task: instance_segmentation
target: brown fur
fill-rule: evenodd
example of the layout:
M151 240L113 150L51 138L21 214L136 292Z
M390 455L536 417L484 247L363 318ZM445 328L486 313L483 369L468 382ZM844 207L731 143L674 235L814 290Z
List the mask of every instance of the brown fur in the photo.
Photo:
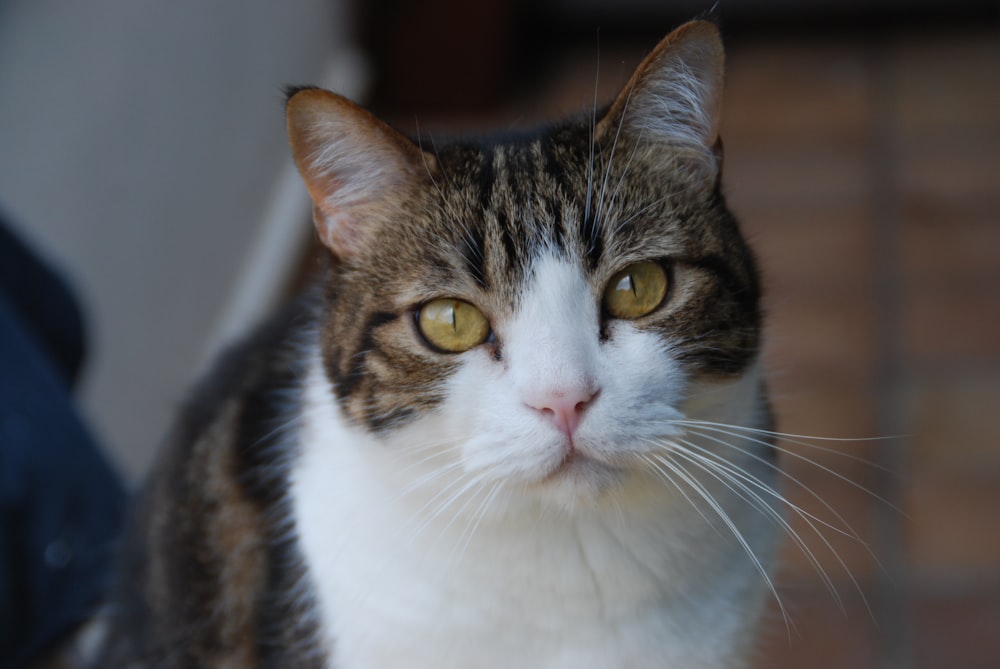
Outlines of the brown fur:
M524 135L419 147L350 101L317 89L298 90L289 98L288 121L293 152L314 201L317 230L330 255L312 297L285 314L253 341L230 355L185 411L145 489L131 532L121 590L111 609L111 633L99 666L172 667L320 667L322 663L309 592L287 517L288 465L297 455L294 428L307 352L296 341L315 331L333 396L348 419L375 433L390 431L438 407L457 358L424 343L414 315L424 302L441 297L459 298L477 306L491 323L494 335L485 343L497 361L504 361L504 329L532 277L533 263L541 254L556 254L582 267L598 306L610 278L630 263L654 259L668 268L671 286L662 306L633 322L675 347L688 375L739 375L755 360L760 343L759 285L753 258L721 196L717 134L721 55L714 28L694 23L671 36L649 56L610 109ZM649 91L666 63L680 54L708 77L701 114L677 114L678 140L649 134Z
M515 138L493 145L460 144L440 149L435 155L437 171L424 176L432 186L408 202L409 214L376 244L333 264L327 294L329 311L323 336L325 361L342 405L351 417L373 429L389 428L436 405L453 359L423 346L414 332L413 312L423 301L442 296L455 296L477 305L497 329L496 355L503 357L502 322L513 313L529 276L531 257L548 247L584 264L592 281L594 300L599 302L609 277L629 263L650 258L665 258L672 268L675 300L639 322L673 342L684 342L684 358L696 374L739 374L756 356L759 336L758 285L752 258L717 188L700 188L696 176L671 174L669 167L678 157L667 147L655 152L636 151L628 163L622 157L632 155L631 138L619 137L612 161L612 137L597 145L594 174L603 183L607 174L608 191L620 184L613 204L600 202L600 185L589 195L593 221L586 221L589 127L585 122L561 127L542 137Z
M298 363L292 362L296 328L306 322L310 307L300 304L280 315L270 327L226 357L185 408L139 500L126 547L119 590L108 611L109 638L95 666L106 667L314 667L318 657L308 615L309 597L296 591L301 569L279 510L287 488L282 462L293 454L283 442L284 411L293 411Z

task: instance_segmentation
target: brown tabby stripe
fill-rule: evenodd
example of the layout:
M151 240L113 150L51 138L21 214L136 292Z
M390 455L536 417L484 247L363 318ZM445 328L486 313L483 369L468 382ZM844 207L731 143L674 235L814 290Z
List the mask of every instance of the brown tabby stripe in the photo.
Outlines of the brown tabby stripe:
M267 668L318 669L321 665L308 599L300 599L302 568L296 552L294 534L285 527L281 512L288 489L286 462L296 454L281 428L298 412L296 390L301 373L300 356L289 342L296 330L310 320L301 306L281 315L260 336L226 356L186 406L137 507L127 539L133 548L125 552L121 585L109 606L109 641L95 666L176 669L207 668Z
M388 312L376 312L367 316L367 321L360 332L360 341L356 348L357 353L353 356L349 366L349 372L345 375L337 374L337 382L334 389L338 397L342 399L349 397L366 380L367 358L378 351L374 333L377 328L398 318L399 314ZM340 371L335 369L334 373Z
M486 291L490 290L490 283L487 277L485 263L486 254L485 249L485 240L479 220L466 221L468 229L461 251L467 270L480 288Z
M415 304L401 296L417 287L427 291L425 298L455 296L475 303L497 321L513 315L531 277L533 262L544 248L580 264L598 297L612 274L638 259L658 259L673 267L676 282L683 285L659 311L636 325L662 336L693 375L731 375L741 373L757 356L759 348L759 286L754 260L723 200L717 183L694 183L698 171L685 169L687 154L677 154L668 146L634 145L628 136L606 139L591 150L590 118L519 138L508 136L491 144L460 143L435 147L438 169L429 188L405 204L405 217L387 223L378 234L379 245L348 261L331 263L327 284L330 316L323 328L324 361L339 402L349 416L377 433L400 426L441 403L444 382L459 358L427 348L414 325ZM503 357L503 340L491 344L497 358Z

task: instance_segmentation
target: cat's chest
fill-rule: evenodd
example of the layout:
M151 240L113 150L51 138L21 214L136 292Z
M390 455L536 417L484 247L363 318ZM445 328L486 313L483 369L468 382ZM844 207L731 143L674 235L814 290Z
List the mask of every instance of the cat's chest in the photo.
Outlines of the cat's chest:
M466 499L444 479L438 494L410 495L405 484L388 484L369 457L381 458L377 451L348 447L353 436L333 411L312 407L301 430L301 454L293 473L293 506L299 545L305 558L332 669L403 667L411 669L534 667L541 669L670 666L728 666L721 656L732 648L713 641L730 636L741 624L734 612L732 596L745 586L750 570L731 568L715 545L721 536L684 503L670 524L654 523L629 531L617 513L604 518L569 518L556 511L499 525L478 512L486 497ZM672 537L702 540L700 555L682 551L669 557ZM694 589L709 573L719 587L710 592ZM409 474L418 479L424 475L416 467ZM667 534L653 528L669 526Z
M397 544L372 537L350 548L345 546L328 561L310 549L311 573L317 590L323 628L329 651L328 669L373 669L391 667L414 669L493 669L530 667L534 669L616 669L658 667L728 667L729 644L717 644L718 638L729 638L735 625L729 598L704 597L692 611L691 599L676 592L672 597L659 597L650 580L644 593L639 580L614 584L610 578L597 583L592 566L571 546L549 546L550 553L564 553L563 569L556 572L546 560L531 560L497 545L493 556L479 551L483 546L467 548L458 562L441 553L439 569L431 569L402 542ZM622 573L629 573L636 566L621 564ZM490 570L475 567L489 563Z
M549 543L529 552L475 538L466 545L453 544L455 534L439 546L413 546L404 530L394 533L356 531L338 545L320 546L317 540L304 539L330 656L329 669L372 669L388 667L415 669L491 669L510 668L565 669L694 666L691 658L703 659L720 647L712 642L713 635L728 627L729 601L702 599L696 611L690 611L690 599L679 593L664 597L653 578L635 577L637 566L619 557L620 580L608 576L615 565L590 563L598 557L583 555L568 533L554 533ZM346 508L326 504L323 512L330 521L365 523ZM718 657L703 666L725 667Z
M521 624L489 625L472 617L457 621L469 613L461 609L444 611L431 609L420 612L421 619L410 619L413 625L387 627L378 631L357 627L346 619L336 626L333 652L328 666L332 669L372 669L388 667L406 667L410 669L502 669L506 668L561 669L634 669L657 667L725 666L719 661L707 662L705 650L712 648L711 639L700 638L700 649L692 637L683 638L669 628L669 620L643 616L622 625L609 625L597 619L577 620L575 626L554 625L549 630ZM700 661L694 664L689 660L700 656Z

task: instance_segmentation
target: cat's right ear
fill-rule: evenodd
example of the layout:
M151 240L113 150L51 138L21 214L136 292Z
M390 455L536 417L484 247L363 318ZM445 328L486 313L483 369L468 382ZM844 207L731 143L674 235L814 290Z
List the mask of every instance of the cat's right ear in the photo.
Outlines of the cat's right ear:
M380 225L403 213L408 197L437 165L434 157L420 150L415 144L359 106L343 97L321 89L307 88L290 91L286 104L286 120L292 154L314 204L314 221L321 240L339 259L353 256L372 239Z

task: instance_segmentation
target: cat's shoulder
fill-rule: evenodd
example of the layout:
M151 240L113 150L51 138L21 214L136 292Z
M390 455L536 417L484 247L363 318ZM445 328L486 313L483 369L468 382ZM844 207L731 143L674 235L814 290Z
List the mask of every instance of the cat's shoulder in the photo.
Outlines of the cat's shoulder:
M289 389L295 386L301 370L300 353L305 332L312 329L317 299L313 293L307 292L290 302L262 323L247 336L227 346L205 373L197 380L188 397L182 405L169 438L170 442L189 443L195 440L216 422L227 405L233 401L242 403L260 401L282 389Z

